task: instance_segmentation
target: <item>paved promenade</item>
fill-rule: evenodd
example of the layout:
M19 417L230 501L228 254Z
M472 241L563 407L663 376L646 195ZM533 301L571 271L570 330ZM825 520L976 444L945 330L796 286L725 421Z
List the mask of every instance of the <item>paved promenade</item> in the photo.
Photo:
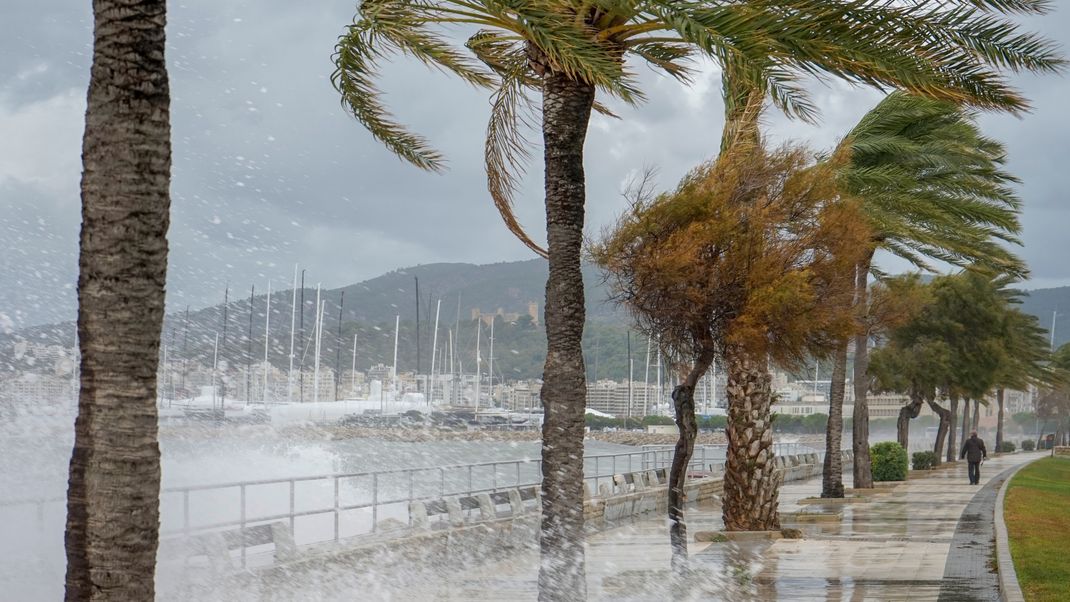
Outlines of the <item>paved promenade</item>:
M991 525L995 493L1010 468L1039 456L1035 454L1010 454L984 463L980 486L969 485L964 462L888 487L881 487L845 502L813 503L805 499L819 495L820 479L788 484L781 489L782 525L802 529L805 538L792 540L691 543L692 571L690 598L697 600L815 600L827 601L898 600L996 600L995 576L989 563L993 559ZM589 598L594 599L632 600L663 600L673 598L668 582L669 551L665 523L659 516L625 525L589 536L588 563ZM527 554L508 560L450 571L432 584L425 582L391 592L390 598L416 600L534 600L537 557ZM721 529L720 508L714 504L689 511L689 532Z

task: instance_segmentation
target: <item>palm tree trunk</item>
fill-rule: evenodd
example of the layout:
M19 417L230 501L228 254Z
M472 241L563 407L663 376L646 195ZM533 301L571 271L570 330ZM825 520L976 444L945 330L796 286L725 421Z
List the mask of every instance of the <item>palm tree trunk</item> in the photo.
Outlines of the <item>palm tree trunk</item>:
M948 438L948 443L946 453L946 458L948 462L952 462L956 461L956 453L957 451L954 425L956 424L959 401L957 393L950 395L950 424L953 426L949 429Z
M672 464L669 474L668 495L668 514L670 529L670 541L672 553L671 564L676 584L683 585L686 580L688 565L687 532L685 517L686 498L684 490L688 466L692 457L698 429L694 403L694 391L699 380L708 370L714 358L711 352L697 358L695 364L682 383L675 388L672 394L674 405L676 423L679 429L679 437L675 446Z
M1004 415L1005 389L1002 387L998 387L996 391L997 409L998 407L997 418L997 428L995 441L996 451L1002 451L1002 445L1004 437Z
M867 328L861 328L855 338L855 352L853 366L854 406L852 420L853 429L852 438L852 445L854 457L853 470L853 485L855 489L873 488L872 471L869 444L869 417L867 397L868 381L866 374L868 367L868 352L869 334ZM855 303L862 325L866 322L868 288L868 278L875 249L871 249L860 262L855 275Z
M844 497L842 457L843 405L844 400L847 357L847 342L845 338L839 345L834 356L833 372L831 376L829 417L826 429L826 451L823 469L821 498L840 498Z
M546 207L549 272L546 288L545 320L547 335L547 353L541 397L543 405L541 560L539 575L539 599L543 601L586 600L583 500L583 451L585 400L585 368L581 345L585 319L584 290L581 270L585 193L583 147L594 96L594 87L555 72L543 76L543 123Z
M980 405L980 400L976 398L973 402L973 409L972 423L971 431L977 431L979 427Z
M950 430L955 426L951 421L951 415L950 411L936 403L935 400L930 399L926 401L930 407L939 417L939 424L936 441L934 445L934 465L941 465L941 453L944 448L945 438Z
M726 530L733 531L775 530L780 528L778 509L778 494L781 475L775 471L772 443L771 405L772 401L771 382L766 359L755 359L736 347L726 352L728 415L726 431L728 444L724 481L723 520Z
M968 397L965 397L963 405L963 415L961 425L961 439L964 444L969 436L970 412L970 401Z
M160 454L157 438L156 377L164 306L171 160L168 81L165 59L165 0L94 0L94 47L83 143L82 209L78 293L79 302L78 325L81 371L74 446L69 468L68 508L65 541L67 559L66 600L153 600L159 523Z

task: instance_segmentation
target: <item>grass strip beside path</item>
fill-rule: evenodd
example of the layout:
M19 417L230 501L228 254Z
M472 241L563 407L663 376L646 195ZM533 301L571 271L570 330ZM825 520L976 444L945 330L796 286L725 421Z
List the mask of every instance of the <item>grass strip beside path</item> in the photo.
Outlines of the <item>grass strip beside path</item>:
M1011 553L1021 588L1027 601L1066 601L1070 595L1070 459L1051 457L1034 462L1017 473L1009 485L1004 505L1004 516L1007 526Z

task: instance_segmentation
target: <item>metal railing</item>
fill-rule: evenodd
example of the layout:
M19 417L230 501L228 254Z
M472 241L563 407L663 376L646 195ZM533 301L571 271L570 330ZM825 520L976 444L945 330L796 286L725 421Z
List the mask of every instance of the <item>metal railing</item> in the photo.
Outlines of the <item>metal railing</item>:
M541 480L541 459L519 459L432 467L404 468L384 471L326 474L164 488L161 492L163 535L192 534L209 531L286 520L302 543L312 543L379 531L383 519L390 518L408 523L408 504L413 501L495 492L510 489L537 486ZM593 491L617 474L665 468L671 465L672 449L650 449L640 451L588 456L584 458L584 478ZM692 471L718 471L724 460L724 446L698 446L688 468ZM329 528L296 530L297 518L330 515ZM230 512L221 512L221 503L236 502ZM196 516L209 516L210 520L194 521ZM182 518L176 525L176 509ZM362 515L346 517L360 511ZM279 499L285 500L280 508Z
M354 536L379 533L387 519L410 525L409 502L538 486L541 480L542 459L518 459L442 466L402 468L394 470L323 474L163 488L161 492L161 535L166 538L287 521L298 545L338 540ZM601 483L612 482L613 475L671 467L673 446L645 446L642 450L584 457L584 480L595 494ZM718 473L723 470L727 445L702 445L695 448L688 472ZM4 500L0 506L35 504L39 527L44 528L45 504L64 502L64 498ZM773 444L776 455L811 453L817 450L798 444ZM240 555L244 567L247 551L243 540Z

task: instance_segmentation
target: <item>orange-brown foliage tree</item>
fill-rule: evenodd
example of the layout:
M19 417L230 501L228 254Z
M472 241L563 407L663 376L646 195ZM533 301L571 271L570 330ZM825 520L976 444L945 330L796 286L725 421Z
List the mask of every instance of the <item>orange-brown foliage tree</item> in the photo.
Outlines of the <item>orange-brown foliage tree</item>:
M769 151L752 135L733 143L719 158L694 169L673 192L656 196L637 194L632 207L592 250L593 259L606 271L613 297L632 311L641 329L658 337L665 353L674 358L682 380L672 393L680 433L670 474L668 509L674 573L685 571L687 561L684 484L697 430L694 406L694 387L716 358L728 367L729 447L725 478L724 519L728 530L758 530L779 528L777 509L778 484L774 475L768 361L791 365L814 353L823 353L854 328L850 310L854 262L867 237L854 203L838 194L833 175L838 161L817 162L808 150L791 146Z

